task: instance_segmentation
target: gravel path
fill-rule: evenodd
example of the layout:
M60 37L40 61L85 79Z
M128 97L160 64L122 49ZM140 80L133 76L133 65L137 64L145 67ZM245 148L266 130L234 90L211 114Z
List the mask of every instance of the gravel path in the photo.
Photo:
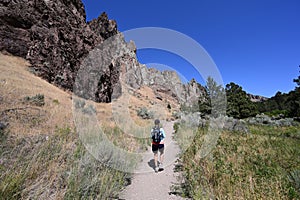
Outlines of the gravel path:
M178 146L172 138L174 133L173 126L174 122L166 122L162 125L166 133L164 170L157 173L154 172L154 166L153 153L151 152L151 148L149 148L148 152L144 154L143 160L139 165L134 174L131 184L120 194L119 199L123 200L139 200L143 199L148 200L181 200L185 198L170 194L170 188L173 184L178 182L177 178L179 175L173 171L175 165L175 161L178 159L178 154L180 150Z

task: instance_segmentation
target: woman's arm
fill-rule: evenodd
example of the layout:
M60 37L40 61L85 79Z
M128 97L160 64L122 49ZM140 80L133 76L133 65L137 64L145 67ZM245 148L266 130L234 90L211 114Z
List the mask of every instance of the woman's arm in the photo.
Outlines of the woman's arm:
M163 128L160 129L160 130L163 136L162 140L166 138L166 136L165 132Z

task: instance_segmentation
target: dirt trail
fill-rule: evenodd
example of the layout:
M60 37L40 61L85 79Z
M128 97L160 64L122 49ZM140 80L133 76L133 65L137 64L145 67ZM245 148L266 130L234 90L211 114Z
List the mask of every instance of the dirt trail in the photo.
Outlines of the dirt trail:
M174 122L167 122L162 125L166 133L165 149L165 153L164 170L157 173L154 172L154 166L153 153L151 152L151 148L149 148L147 153L145 154L142 161L137 168L133 177L132 182L120 195L120 199L129 200L139 200L143 199L148 200L178 200L185 199L178 196L172 195L174 194L169 194L171 190L170 188L173 184L178 182L177 178L179 174L173 172L173 170L180 150L178 146L172 138L174 133L173 126Z

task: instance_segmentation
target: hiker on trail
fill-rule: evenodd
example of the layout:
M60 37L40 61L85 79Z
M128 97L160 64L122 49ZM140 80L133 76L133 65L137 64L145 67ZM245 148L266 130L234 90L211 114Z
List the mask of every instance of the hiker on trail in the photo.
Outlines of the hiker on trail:
M160 126L160 120L158 119L157 118L154 122L155 126L153 127L151 131L152 145L152 151L154 154L155 172L158 172L159 170L163 170L164 152L164 140L166 137L164 129ZM158 163L158 150L160 154L159 166Z

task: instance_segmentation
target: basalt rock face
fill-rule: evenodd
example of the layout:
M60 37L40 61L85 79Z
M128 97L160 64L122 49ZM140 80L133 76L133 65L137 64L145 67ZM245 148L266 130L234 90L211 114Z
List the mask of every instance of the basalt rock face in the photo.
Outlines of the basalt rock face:
M184 94L184 101L185 105L191 106L196 103L203 102L207 100L205 96L206 92L206 89L201 85L194 79L193 79L188 83L183 85L184 89L183 96Z
M74 91L75 94L86 99L89 99L98 102L110 102L114 99L118 98L122 93L122 77L123 73L121 73L122 69L125 65L132 65L131 58L135 56L135 47L132 42L128 43L125 42L123 34L118 34L109 38L99 45L96 46L82 62L81 68L78 72L75 84Z
M107 15L106 13L102 13L97 19L93 19L92 21L88 22L88 24L92 31L93 31L98 35L99 35L104 39L106 39L119 33L119 32L117 29L117 24L115 20L109 20Z
M60 0L56 1L48 0L14 0L6 3L2 1L0 5L1 12L0 21L0 50L4 49L14 55L20 56L29 60L32 65L32 69L36 74L49 82L68 90L72 90L77 71L79 69L81 59L97 44L104 40L94 33L85 22L86 18L84 7L81 0Z
M121 66L124 82L132 88L137 89L142 86L147 86L153 89L156 94L158 99L160 99L160 93L166 94L176 99L179 103L184 104L187 106L191 106L199 101L204 100L205 88L198 83L193 79L189 83L183 84L181 80L176 72L167 70L165 71L160 71L154 68L147 68L146 65L141 64L137 61L135 54L122 60Z
M101 14L98 18L86 23L86 17L84 6L80 0L0 0L0 51L4 50L14 55L23 57L30 61L32 71L39 76L51 83L64 89L72 91L75 89L77 95L98 102L110 102L113 98L117 98L121 95L123 82L131 88L137 89L143 86L150 86L158 96L162 93L169 95L178 100L179 103L191 104L203 95L203 87L193 81L183 85L177 74L172 71L159 71L155 69L149 69L144 65L139 63L136 57L136 48L133 42L126 43L122 34L118 31L116 21L108 19L106 13Z

